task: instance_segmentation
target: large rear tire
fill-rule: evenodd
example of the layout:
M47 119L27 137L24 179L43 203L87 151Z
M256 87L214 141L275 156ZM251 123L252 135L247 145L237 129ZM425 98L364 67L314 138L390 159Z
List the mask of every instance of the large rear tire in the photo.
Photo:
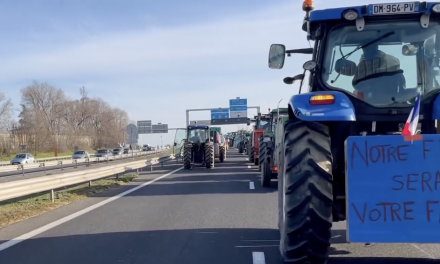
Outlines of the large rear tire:
M305 263L322 264L327 263L331 236L333 195L332 190L332 157L328 127L320 123L291 120L284 125L284 139L282 167L282 185L279 189L282 205L278 207L281 209L280 216L280 252L284 261L291 263Z
M214 153L214 144L212 143L206 143L205 146L205 152L204 150L206 168L210 168L209 169L214 167L215 154Z
M261 185L264 187L270 187L271 183L271 171L270 164L267 160L263 160L262 162L261 160Z
M250 163L254 163L254 150L251 144L251 142L248 142L248 159Z
M220 162L224 162L224 161L226 158L226 147L224 146L220 146L219 154L219 158Z
M183 150L183 157L184 165L184 169L191 169L192 157L192 146L185 146Z
M265 159L266 149L266 145L264 141L263 142L263 137L260 137L259 144L259 170L261 173L262 169L262 163L263 163Z
M241 154L244 152L244 148L242 143L240 143L242 142L238 143L238 153Z

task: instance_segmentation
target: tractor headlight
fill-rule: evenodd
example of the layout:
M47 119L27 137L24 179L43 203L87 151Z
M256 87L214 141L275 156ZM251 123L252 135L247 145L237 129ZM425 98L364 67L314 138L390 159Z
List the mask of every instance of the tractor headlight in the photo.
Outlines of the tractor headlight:
M344 11L343 16L345 19L350 21L355 20L358 18L358 14L357 10L351 9Z

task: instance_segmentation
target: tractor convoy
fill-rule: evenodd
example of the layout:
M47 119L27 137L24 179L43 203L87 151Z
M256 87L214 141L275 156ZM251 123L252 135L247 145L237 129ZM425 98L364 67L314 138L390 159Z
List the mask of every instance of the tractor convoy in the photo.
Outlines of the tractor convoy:
M270 188L272 179L278 179L278 224L280 235L279 249L283 260L288 263L327 264L330 248L332 222L346 221L348 241L361 243L440 243L440 227L429 222L430 208L428 202L437 199L438 193L408 189L411 181L426 182L428 178L411 179L403 175L417 166L437 171L440 146L434 151L437 158L426 159L426 142L440 142L436 120L440 119L440 2L410 2L342 7L315 11L313 0L305 0L301 6L305 14L302 28L311 47L287 50L283 44L274 44L270 46L268 63L270 69L283 69L285 58L300 54L310 54L312 59L303 63L303 72L283 80L286 85L299 81L298 93L292 96L286 108L269 109L267 114L260 113L251 120L254 124L252 131L241 130L227 135L224 139L219 129L206 126L188 126L184 150L184 168L189 169L196 163L213 169L215 159L226 160L226 145L237 148L238 153L248 156L248 162L258 166L261 177L261 188ZM393 219L404 199L416 199L421 205L414 209L403 209L405 213L413 212L420 217L428 212L428 222L418 221L386 220L387 215ZM407 189L399 194L389 187L390 178ZM381 211L376 206L400 199ZM205 136L198 141L196 131ZM307 92L303 83L308 75ZM423 148L423 159L416 155ZM377 221L383 215L385 220Z

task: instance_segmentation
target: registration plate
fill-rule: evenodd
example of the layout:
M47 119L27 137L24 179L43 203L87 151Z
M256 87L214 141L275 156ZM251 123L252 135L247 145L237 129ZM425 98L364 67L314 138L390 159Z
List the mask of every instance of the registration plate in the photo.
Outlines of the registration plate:
M379 15L398 14L415 13L419 12L419 3L417 2L408 2L406 3L399 3L379 4L375 4L370 6L370 14L375 15Z

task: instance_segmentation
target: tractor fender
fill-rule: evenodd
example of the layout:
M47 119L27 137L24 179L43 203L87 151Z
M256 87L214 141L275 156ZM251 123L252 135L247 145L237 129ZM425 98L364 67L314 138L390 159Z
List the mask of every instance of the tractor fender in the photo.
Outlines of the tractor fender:
M292 111L296 118L305 121L356 121L355 113L353 105L348 96L341 92L335 91L324 91L320 92L311 92L292 96L289 102L289 107ZM333 95L334 99L334 103L325 105L310 105L310 98L316 95Z

